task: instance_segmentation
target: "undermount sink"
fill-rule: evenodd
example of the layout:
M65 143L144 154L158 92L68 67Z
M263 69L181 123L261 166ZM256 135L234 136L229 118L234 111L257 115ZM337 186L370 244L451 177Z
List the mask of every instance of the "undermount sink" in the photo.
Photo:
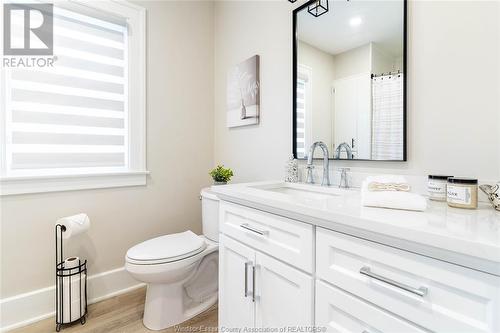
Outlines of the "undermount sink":
M291 196L299 199L316 200L323 200L342 195L343 190L333 187L323 187L318 185L314 185L294 183L275 183L277 184L272 184L252 186L253 188L271 192L279 193Z

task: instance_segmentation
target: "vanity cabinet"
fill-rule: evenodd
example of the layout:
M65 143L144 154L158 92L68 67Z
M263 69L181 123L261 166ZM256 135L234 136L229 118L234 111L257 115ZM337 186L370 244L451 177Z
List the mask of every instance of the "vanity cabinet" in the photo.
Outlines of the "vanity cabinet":
M220 328L264 327L311 326L313 321L313 308L312 304L313 296L313 280L311 276L226 236L221 234L219 248L219 265L220 269L219 280L219 324Z
M498 314L500 295L500 280L494 276L412 253L322 228L317 228L316 247L317 276L322 280L334 285L400 317L404 318L420 326L436 332L500 332Z
M237 204L221 201L220 206L219 320L221 328L272 328L292 327L296 329L314 326L326 328L328 332L354 332L358 333L401 332L493 333L500 332L500 277L375 242Z

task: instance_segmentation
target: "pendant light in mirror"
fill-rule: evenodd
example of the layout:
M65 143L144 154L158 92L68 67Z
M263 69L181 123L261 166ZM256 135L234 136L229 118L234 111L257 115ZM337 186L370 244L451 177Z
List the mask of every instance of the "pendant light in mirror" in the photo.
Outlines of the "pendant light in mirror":
M308 6L308 12L312 15L316 17L318 17L328 12L328 0L317 0L312 4Z

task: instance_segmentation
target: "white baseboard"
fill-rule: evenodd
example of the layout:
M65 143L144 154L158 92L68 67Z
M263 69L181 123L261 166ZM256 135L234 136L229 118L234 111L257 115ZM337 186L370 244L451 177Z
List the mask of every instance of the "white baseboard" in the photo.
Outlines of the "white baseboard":
M49 287L18 295L0 300L0 332L6 332L13 329L28 325L41 320L55 316L55 286ZM93 275L88 277L88 304L95 303L130 291L144 286L144 284L134 280L123 266L120 268Z

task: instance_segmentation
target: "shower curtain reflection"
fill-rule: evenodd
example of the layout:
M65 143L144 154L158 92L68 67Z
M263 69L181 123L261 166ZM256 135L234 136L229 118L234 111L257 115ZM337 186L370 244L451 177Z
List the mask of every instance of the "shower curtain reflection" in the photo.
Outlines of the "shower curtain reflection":
M403 159L404 125L403 98L403 73L378 76L372 77L372 160L399 160Z

